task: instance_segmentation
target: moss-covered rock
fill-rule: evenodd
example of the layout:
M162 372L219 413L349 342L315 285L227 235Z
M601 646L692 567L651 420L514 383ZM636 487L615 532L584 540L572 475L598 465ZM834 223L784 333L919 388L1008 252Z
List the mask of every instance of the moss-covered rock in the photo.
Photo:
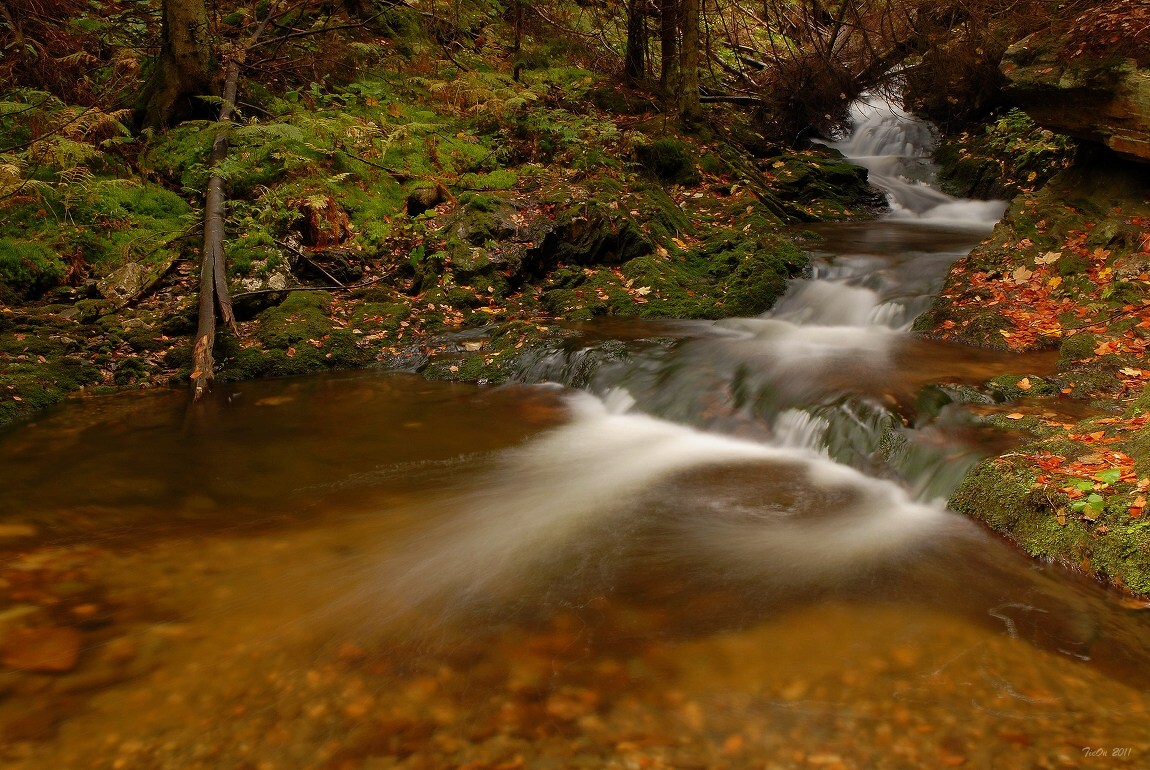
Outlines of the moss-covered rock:
M690 186L697 185L701 180L692 152L684 142L674 137L662 137L650 143L640 143L635 146L635 153L641 165L655 178L664 183Z

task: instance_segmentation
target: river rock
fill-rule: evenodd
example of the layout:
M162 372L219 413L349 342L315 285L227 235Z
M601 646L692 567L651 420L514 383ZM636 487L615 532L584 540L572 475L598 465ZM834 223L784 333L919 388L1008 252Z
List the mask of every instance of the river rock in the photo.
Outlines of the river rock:
M77 664L81 642L81 634L77 629L64 626L41 626L17 629L8 636L0 653L0 663L9 668L31 672L56 673L71 671Z
M45 622L45 612L41 607L34 605L17 605L0 611L0 650L5 647L9 638L17 631L32 626L39 625Z
M1131 58L1096 58L1092 55L1066 56L1067 40L1040 31L1009 47L1004 56L1001 69L1009 81L1006 92L1008 98L1024 110L1039 124L1051 130L1104 145L1130 161L1150 162L1150 69Z
M115 310L138 298L148 291L171 266L174 260L169 260L157 267L151 267L135 262L131 262L97 281L97 289L101 296L111 301Z

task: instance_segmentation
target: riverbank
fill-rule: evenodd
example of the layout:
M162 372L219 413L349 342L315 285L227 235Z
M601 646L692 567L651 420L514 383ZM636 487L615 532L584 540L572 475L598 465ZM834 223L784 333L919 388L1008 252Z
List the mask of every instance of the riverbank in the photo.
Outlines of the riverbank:
M1150 186L1141 167L1092 149L1043 187L1021 192L989 239L954 265L933 308L919 319L915 328L934 337L998 349L1021 351L1059 349L1057 373L1042 378L1029 371L996 381L1000 398L1019 401L1019 409L998 423L1020 434L1022 444L1003 456L988 458L966 478L951 501L952 507L987 523L1036 557L1055 561L1140 596L1150 595L1150 523L1145 514L1150 482L1150 401L1146 352L1150 339ZM1078 422L1042 417L1043 403L1070 398L1088 403L1095 416Z
M237 324L217 340L215 378L220 382L371 366L420 372L432 377L491 382L507 378L506 362L525 345L560 333L555 323L599 316L701 318L756 314L767 310L807 261L789 233L794 223L872 215L883 203L859 169L823 147L796 152L762 140L739 113L715 106L709 126L684 135L646 100L595 73L566 65L521 71L462 72L449 61L421 58L394 72L379 71L356 82L293 100L265 95L260 108L278 115L275 122L242 129L231 178L228 255ZM0 425L26 418L71 393L186 385L192 374L192 337L196 323L199 239L192 206L172 190L200 188L213 129L197 123L133 142L139 173L109 164L81 187L45 190L8 202L0 244L4 291L0 293Z

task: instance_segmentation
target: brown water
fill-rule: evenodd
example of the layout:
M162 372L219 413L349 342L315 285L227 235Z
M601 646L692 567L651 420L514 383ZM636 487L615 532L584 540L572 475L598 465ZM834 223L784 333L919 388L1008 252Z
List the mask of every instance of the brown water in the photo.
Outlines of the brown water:
M408 375L366 373L230 385L192 409L182 391L77 400L0 435L0 766L14 770L148 769L295 770L642 768L1144 768L1150 760L1150 615L1076 575L1032 561L940 503L972 461L1017 439L983 429L971 414L1028 409L1057 420L1074 411L1056 401L1000 405L970 389L1001 372L1052 372L1052 356L1010 357L917 341L904 330L937 289L947 265L985 233L969 225L994 207L956 203L907 182L899 216L923 219L824 229L812 280L798 282L770 316L717 322L615 322L578 326L569 338L522 361L522 384L494 387L433 383Z
M1150 753L1146 684L1148 626L1142 615L1088 583L1029 562L964 520L938 512L904 522L914 536L873 558L852 552L845 561L752 539L781 509L849 525L834 512L866 487L819 488L794 469L805 460L758 456L741 446L701 446L723 462L691 462L629 492L595 469L621 501L599 517L571 501L595 496L597 484L553 452L589 440L614 464L627 462L606 439L569 430L660 431L658 444L683 440L690 455L701 437L647 424L603 426L554 386L487 388L429 383L409 376L361 375L244 384L189 412L182 392L132 395L72 403L0 437L4 521L35 527L35 537L7 538L0 573L8 607L40 607L41 621L81 631L79 659L67 672L6 671L0 679L5 768L898 767L1139 767ZM522 514L536 508L548 527L539 533ZM707 516L724 520L731 533L699 525ZM556 487L552 473L577 479L575 488Z

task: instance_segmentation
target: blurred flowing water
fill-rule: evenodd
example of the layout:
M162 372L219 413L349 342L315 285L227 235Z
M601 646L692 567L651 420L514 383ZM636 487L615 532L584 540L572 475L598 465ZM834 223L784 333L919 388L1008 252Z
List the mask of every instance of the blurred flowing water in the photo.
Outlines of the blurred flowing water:
M567 338L523 358L518 384L484 388L371 372L229 386L189 411L182 392L129 395L73 402L0 436L0 522L35 527L35 538L12 541L0 565L9 604L35 601L16 590L57 560L93 595L79 665L64 674L7 673L0 680L0 754L12 768L444 768L1083 767L1139 767L1150 754L1150 621L1088 580L1026 558L972 522L947 511L943 502L972 463L1010 442L971 419L972 387L1003 371L1050 372L1050 355L1026 359L928 342L907 333L954 261L988 232L1003 204L952 200L929 186L929 127L888 106L859 107L855 134L839 148L865 165L891 198L894 214L879 221L818 226L811 273L763 316L707 322L610 320L573 326Z

